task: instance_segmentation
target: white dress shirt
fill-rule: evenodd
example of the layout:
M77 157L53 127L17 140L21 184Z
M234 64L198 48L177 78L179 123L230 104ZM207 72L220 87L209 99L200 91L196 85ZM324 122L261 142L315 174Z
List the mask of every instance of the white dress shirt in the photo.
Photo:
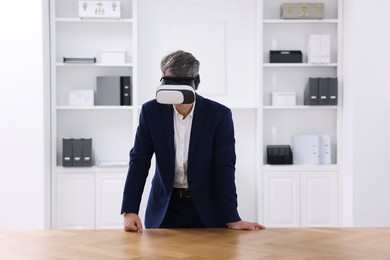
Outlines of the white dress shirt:
M174 122L174 136L175 158L175 169L174 188L188 188L187 172L188 160L188 154L190 139L191 130L192 124L193 114L195 103L194 104L191 111L185 118L178 112L174 105L174 116L173 114Z

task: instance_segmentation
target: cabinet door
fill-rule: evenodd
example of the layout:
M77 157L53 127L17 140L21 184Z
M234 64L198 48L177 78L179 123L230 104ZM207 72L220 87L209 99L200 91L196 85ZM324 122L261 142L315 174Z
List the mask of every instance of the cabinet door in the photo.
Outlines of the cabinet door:
M264 224L268 227L296 227L300 226L299 184L299 172L264 172Z
M123 222L123 218L120 214L122 200L126 173L98 173L96 176L96 228L101 229L122 228Z
M59 173L57 176L57 229L94 229L94 213L95 209L94 204L94 174L74 173Z
M326 172L322 173L314 172L304 172L301 176L301 188L302 220L302 226L309 227L320 227L337 226L337 172Z

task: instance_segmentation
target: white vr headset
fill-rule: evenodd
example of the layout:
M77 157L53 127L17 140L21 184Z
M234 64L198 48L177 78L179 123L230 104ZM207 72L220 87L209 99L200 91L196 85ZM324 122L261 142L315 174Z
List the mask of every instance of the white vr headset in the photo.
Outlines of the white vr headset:
M158 103L165 104L189 104L194 103L195 99L195 90L200 82L200 78L199 75L195 77L162 77L160 86L156 89L156 99Z

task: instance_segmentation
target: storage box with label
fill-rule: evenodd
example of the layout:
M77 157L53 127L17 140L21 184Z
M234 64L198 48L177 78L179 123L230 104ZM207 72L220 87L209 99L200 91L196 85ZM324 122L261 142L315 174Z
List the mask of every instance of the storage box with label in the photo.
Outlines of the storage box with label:
M283 3L281 6L281 14L280 12L281 19L323 19L324 17L324 3Z
M121 18L121 8L120 1L98 1L80 0L79 3L79 17L82 18L97 18L108 19L113 18L117 19Z
M101 51L102 63L107 64L124 64L126 60L126 52L122 50L103 50Z
M296 104L296 93L294 92L272 92L271 95L272 106L295 106Z

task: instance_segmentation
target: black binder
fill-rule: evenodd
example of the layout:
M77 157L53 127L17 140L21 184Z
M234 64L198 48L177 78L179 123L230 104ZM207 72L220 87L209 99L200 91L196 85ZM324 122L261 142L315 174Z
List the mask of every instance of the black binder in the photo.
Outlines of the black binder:
M319 87L318 85L319 91L318 95L319 97L318 104L321 105L327 105L329 104L328 95L328 78L319 78Z
M73 139L63 139L63 149L62 162L62 166L65 167L71 167L73 164L73 151L72 153L73 147Z
M82 145L82 166L92 166L92 139L90 138L88 139L81 139Z
M120 78L120 82L121 100L121 105L124 106L131 106L132 104L132 94L131 77L129 76L123 76L121 77Z
M328 95L329 105L337 105L338 101L338 87L337 78L328 78Z
M304 105L318 105L319 103L319 78L309 78L308 83L305 89L304 94Z
M74 139L73 142L73 166L78 167L82 166L82 140L80 139Z

